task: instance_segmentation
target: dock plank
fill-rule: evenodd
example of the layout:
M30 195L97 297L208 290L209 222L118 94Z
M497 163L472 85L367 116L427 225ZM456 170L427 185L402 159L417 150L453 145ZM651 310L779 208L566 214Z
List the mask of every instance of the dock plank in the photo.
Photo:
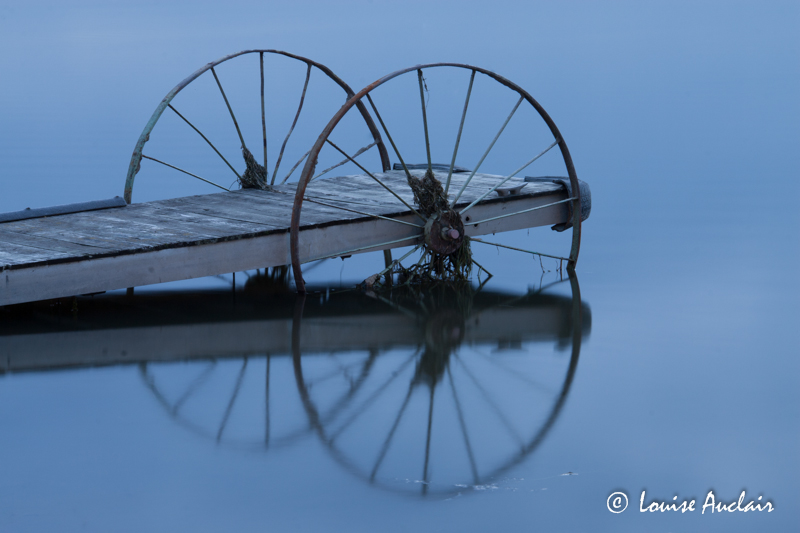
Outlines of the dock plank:
M21 265L36 263L54 258L59 259L69 257L71 254L63 252L47 250L16 244L5 242L0 250L0 272L5 268Z
M248 235L259 234L268 231L283 229L283 225L239 221L233 220L207 213L200 214L180 208L166 206L160 204L154 207L163 218L172 218L193 224L205 232L212 232L230 236L235 235Z
M39 249L46 250L80 256L93 255L107 251L107 248L82 244L77 244L48 237L42 237L30 234L24 234L6 230L0 226L0 249L4 248L5 244L16 244Z
M255 191L249 194L242 194L238 192L214 198L210 204L203 204L204 208L211 210L218 210L227 214L235 214L238 219L256 222L260 220L282 220L287 229L290 224L294 198L286 194ZM315 225L356 218L361 216L335 209L317 205L309 206L303 205L303 212L302 225Z
M190 200L183 204L170 204L176 209L182 209L199 214L215 216L242 223L258 224L262 223L266 225L288 229L290 221L290 209L277 203L272 206L260 206L256 201L240 201L228 194L224 196L220 195L206 200Z
M145 250L160 246L172 244L204 241L215 237L206 233L200 233L184 224L178 222L161 220L152 216L145 204L139 204L142 208L125 208L125 215L102 215L102 211L54 217L48 221L40 219L30 219L25 226L25 233L40 236L57 235L60 239L75 243L93 243L116 250Z

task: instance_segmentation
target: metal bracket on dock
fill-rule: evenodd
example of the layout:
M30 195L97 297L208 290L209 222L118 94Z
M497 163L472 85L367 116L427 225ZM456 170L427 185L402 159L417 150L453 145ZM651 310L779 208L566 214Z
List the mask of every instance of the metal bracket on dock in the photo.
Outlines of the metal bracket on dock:
M582 180L578 180L580 193L581 217L581 221L585 221L589 217L591 210L591 191L589 185ZM524 182L548 182L560 184L565 188L569 197L572 197L572 188L569 177L553 176L548 176L532 177L528 176L524 178ZM568 213L567 218L568 222L554 225L551 229L555 231L562 232L572 227L572 203L567 203Z
M111 199L60 205L34 209L28 208L24 210L4 213L0 213L0 223L50 216L105 209L111 208L124 207L127 205L123 198L117 196Z

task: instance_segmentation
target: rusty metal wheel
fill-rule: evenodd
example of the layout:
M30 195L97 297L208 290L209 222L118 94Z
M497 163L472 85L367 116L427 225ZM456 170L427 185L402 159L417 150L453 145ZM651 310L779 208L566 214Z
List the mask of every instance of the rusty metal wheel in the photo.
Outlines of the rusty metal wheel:
M352 213L360 214L365 221L374 220L375 234L349 249L338 251L334 256L384 250L386 268L375 280L389 273L402 261L421 248L425 254L432 250L442 254L454 254L468 241L511 249L538 257L550 257L573 271L578 260L582 221L589 215L580 198L588 194L588 187L578 180L569 150L558 128L542 106L520 86L489 70L465 64L435 63L398 70L367 86L352 97L331 119L311 149L296 190L291 224L291 258L297 290L305 291L301 264L331 256L314 252L316 243L302 241L301 228L307 226L302 216L304 203L315 203L336 209L352 218ZM367 107L374 115L396 158L392 171L360 164L337 128L350 109ZM545 253L477 238L466 239L464 235L483 235L531 227L537 224L524 222L544 213L558 213L562 221L552 229L572 229L568 254ZM322 153L333 153L345 158L358 168L362 175L340 177L329 195L322 184L314 183L317 160ZM433 213L424 211L410 188L412 181L430 174L440 183L445 207ZM485 206L505 201L503 197L518 195L533 197L536 190L561 190L562 185L565 190L558 201L508 210L498 207L491 211ZM530 177L523 184L517 175L537 160L545 161L545 172L561 173L562 178ZM396 213L376 212L376 202L370 203L370 196L380 196L397 206ZM506 129L515 131L513 139L502 147L501 160L493 161L500 136ZM487 108L478 105L475 92L495 91L498 95ZM486 160L507 170L501 175L478 173ZM359 197L336 199L336 189L342 190L346 181ZM396 262L391 261L391 249L409 246L413 249ZM477 121L477 133L469 133L464 124ZM511 118L524 113L530 115L523 125ZM558 145L560 155L539 160ZM504 97L512 111L498 111ZM437 105L450 111L449 118L435 109ZM447 83L435 85L441 73ZM463 82L466 95L454 86ZM480 270L485 270L475 258L472 263ZM474 119L476 105L482 118ZM560 166L554 168L553 157Z
M228 190L237 183L245 187L267 189L288 182L306 158L313 136L290 140L298 125L302 109L312 108L309 121L321 113L319 104L306 98L313 72L318 71L325 75L321 79L327 86L316 98L328 104L328 114L339 107L343 95L346 100L354 95L352 89L326 66L304 57L277 50L253 49L227 55L200 68L175 86L161 101L144 128L135 146L125 181L124 198L127 203L131 202L134 182L144 159L153 163L152 171L161 166L202 181L219 189ZM382 165L388 169L389 159L378 129L363 104L359 102L356 107L372 138L365 150L375 147ZM173 126L157 146L147 146L156 153L144 154L144 148L167 108L171 111ZM288 129L287 134L273 137L268 150L268 131L281 130L269 117L273 112ZM180 92L182 101L194 112L179 111L173 101ZM290 82L300 82L303 69L305 75L302 84L296 83L296 88L302 87L298 101ZM320 126L311 125L303 128L316 135ZM181 132L193 138L179 141L174 138ZM287 173L285 156L294 164ZM250 138L252 151L248 149L245 138ZM220 125L229 114L228 125ZM227 93L223 86L223 79L228 86ZM242 156L235 156L235 151L241 151ZM194 91L184 91L191 85ZM194 171L198 166L204 171ZM192 170L181 168L183 164Z

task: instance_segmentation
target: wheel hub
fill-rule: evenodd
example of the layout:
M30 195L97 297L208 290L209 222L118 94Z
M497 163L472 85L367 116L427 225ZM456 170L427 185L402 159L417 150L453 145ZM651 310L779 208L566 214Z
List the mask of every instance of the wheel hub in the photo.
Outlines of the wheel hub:
M425 228L425 242L428 248L441 255L451 255L460 248L463 242L464 232L464 226L459 214L454 211L449 211L442 213L437 213L431 216L426 223Z

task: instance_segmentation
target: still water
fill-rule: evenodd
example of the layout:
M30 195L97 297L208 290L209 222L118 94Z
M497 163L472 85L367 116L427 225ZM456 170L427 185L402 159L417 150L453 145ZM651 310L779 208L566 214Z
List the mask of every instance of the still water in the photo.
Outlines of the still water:
M797 260L800 86L797 4L572 3L568 6L521 6L514 2L383 5L379 2L285 5L242 4L223 11L202 2L191 8L83 3L68 8L56 3L0 4L0 121L0 210L6 211L120 195L132 146L157 102L185 75L214 58L245 48L283 48L324 62L356 89L392 70L427 61L462 61L492 68L528 89L547 109L568 141L579 176L593 187L593 213L585 224L577 277L570 278L553 264L492 247L479 260L495 276L480 287L371 295L351 288L382 265L380 256L327 261L307 274L316 291L304 299L254 271L120 293L0 310L0 531L796 531L800 525L800 418ZM201 185L142 173L134 200L213 192ZM771 502L773 512L701 511L710 493L727 506L745 492L743 502ZM643 503L696 501L694 511L640 512ZM546 229L510 235L511 243L552 239ZM616 491L629 498L623 513L614 508ZM431 82L431 107L445 100ZM503 100L494 119L508 113Z

